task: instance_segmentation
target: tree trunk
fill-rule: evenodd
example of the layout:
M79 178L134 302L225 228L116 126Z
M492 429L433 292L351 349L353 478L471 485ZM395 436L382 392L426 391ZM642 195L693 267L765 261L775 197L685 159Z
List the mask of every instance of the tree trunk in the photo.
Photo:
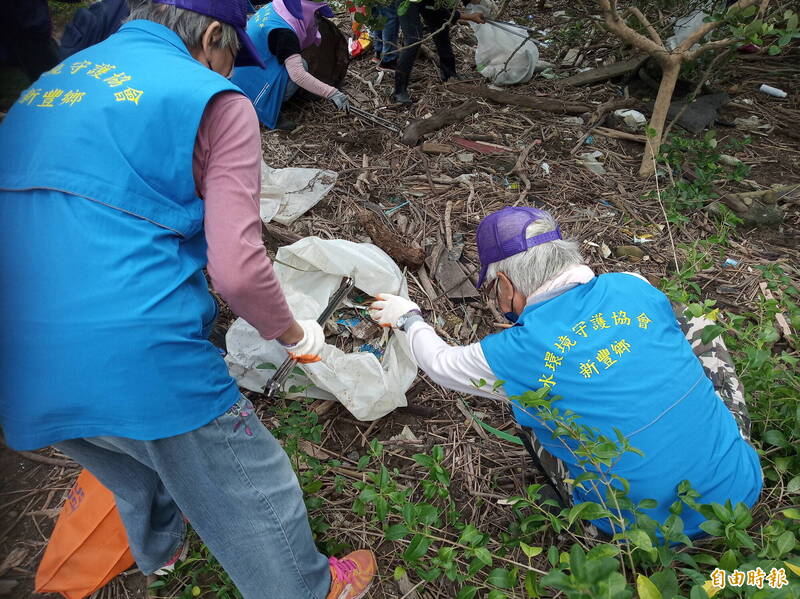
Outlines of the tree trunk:
M651 136L647 135L647 141L639 173L640 177L648 177L654 173L655 169L654 157L657 156L662 142L662 136L669 108L674 90L680 71L682 61L680 55L672 55L662 61L662 76L652 115L648 127L656 132Z

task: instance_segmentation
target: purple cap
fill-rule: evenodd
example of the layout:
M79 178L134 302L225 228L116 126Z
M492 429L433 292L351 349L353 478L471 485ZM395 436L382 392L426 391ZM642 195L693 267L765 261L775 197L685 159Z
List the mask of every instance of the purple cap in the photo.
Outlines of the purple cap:
M476 239L478 252L481 263L481 269L479 274L478 287L483 284L489 265L524 251L537 245L562 238L560 228L526 239L526 232L529 225L535 221L549 215L544 210L528 207L506 207L485 217L477 228Z
M253 42L246 31L248 10L251 6L248 0L152 0L156 3L171 5L211 17L229 25L235 29L240 42L240 49L235 60L235 66L258 66L262 68L267 67L259 55Z

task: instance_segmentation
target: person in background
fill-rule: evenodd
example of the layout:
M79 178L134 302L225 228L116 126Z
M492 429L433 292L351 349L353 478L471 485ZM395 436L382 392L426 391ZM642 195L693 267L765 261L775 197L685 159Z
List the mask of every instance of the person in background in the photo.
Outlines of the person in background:
M356 551L342 559L322 555L315 546L301 489L287 456L230 377L224 360L207 338L218 311L203 274L206 267L215 290L266 339L277 339L301 362L317 361L326 339L317 321L297 321L288 306L263 245L259 212L261 137L253 104L228 79L235 65L264 66L246 31L246 0L144 0L115 34L48 70L19 97L0 126L0 217L5 228L0 240L0 309L13 316L24 334L0 343L0 423L8 447L26 451L53 445L93 473L114 494L132 552L142 573L169 572L187 551L187 519L246 598L353 599L364 596L377 569L371 551ZM72 148L72 152L52 152L52 148Z
M373 318L381 324L406 331L415 361L434 382L456 391L512 401L513 412L528 451L548 483L544 495L566 505L588 501L604 502L606 488L591 481L572 486L571 482L586 471L626 479L630 486L629 498L635 505L646 499L656 499L657 507L641 511L662 525L670 515L670 506L678 500L677 486L687 479L700 495L698 503L742 502L751 508L758 499L763 482L758 455L749 442L750 423L741 386L722 339L701 344L701 331L710 321L701 317L686 321L681 310L674 310L666 296L636 273L595 274L583 261L576 243L565 240L550 213L530 207L507 207L486 217L477 229L477 247L481 265L478 286L485 284L513 326L466 347L449 347L423 319L418 306L405 298L381 293L373 304ZM577 424L587 426L614 440L618 429L642 455L627 451L603 473L584 465L564 436L553 435L553 424L539 418L536 408L524 408L516 397L545 386L561 414L568 410L578 416ZM682 513L685 534L694 538L704 535L700 526L705 517L688 507ZM609 536L620 531L618 520L600 519L591 522ZM478 389L473 382L484 379L487 385ZM495 381L503 388L498 393L492 390Z
M52 36L52 23L47 0L4 0L0 5L0 18L3 23L3 35L0 39L0 45L22 69L30 81L34 81L44 72L54 67L60 60L58 46ZM79 0L64 0L73 3Z
M456 70L456 63L449 35L449 26L457 22L472 22L480 24L485 23L485 16L480 12L464 13L444 7L437 8L436 0L422 0L415 2L409 2L407 11L399 17L400 27L403 33L403 46L399 51L395 75L395 85L392 98L395 102L408 105L413 101L407 90L411 72L419 51L420 41L423 37L423 20L433 38L439 60L440 77L442 82L459 77ZM478 3L480 0L462 0L465 7L468 3Z
M377 69L391 71L395 70L397 63L398 35L399 35L399 21L397 11L397 2L393 2L386 6L380 5L375 8L377 15L385 21L382 29L374 32L375 53L371 61L377 64Z
M292 130L297 125L280 113L283 105L300 87L320 97L329 99L341 110L346 111L349 104L348 97L344 93L312 76L307 70L307 65L300 55L301 51L313 44L318 45L321 39L316 19L318 14L323 17L333 17L333 12L326 3L312 0L275 0L256 12L248 21L247 31L255 43L260 58L266 64L266 68L246 67L237 69L232 79L252 101L262 124L271 129Z

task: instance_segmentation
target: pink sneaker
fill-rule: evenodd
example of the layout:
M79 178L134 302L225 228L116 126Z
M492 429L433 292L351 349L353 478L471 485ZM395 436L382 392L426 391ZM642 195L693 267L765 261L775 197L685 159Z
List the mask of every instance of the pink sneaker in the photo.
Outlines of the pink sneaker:
M187 536L173 557L164 565L152 574L156 576L164 576L173 571L179 561L185 560L188 554L189 546L189 540Z

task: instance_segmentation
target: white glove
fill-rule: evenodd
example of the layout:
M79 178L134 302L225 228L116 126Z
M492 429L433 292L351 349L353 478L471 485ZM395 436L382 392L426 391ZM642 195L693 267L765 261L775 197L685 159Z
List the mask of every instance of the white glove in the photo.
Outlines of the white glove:
M386 293L376 294L376 300L372 303L369 311L371 318L383 327L396 327L398 319L402 316L412 311L421 312L419 306L410 300L399 296Z
M337 109L344 111L347 111L349 107L349 100L348 96L341 91L337 90L329 99L336 105Z
M303 330L304 334L301 340L294 345L284 346L291 357L300 363L309 363L321 361L320 353L325 345L325 337L323 329L315 320L300 320L296 322Z

